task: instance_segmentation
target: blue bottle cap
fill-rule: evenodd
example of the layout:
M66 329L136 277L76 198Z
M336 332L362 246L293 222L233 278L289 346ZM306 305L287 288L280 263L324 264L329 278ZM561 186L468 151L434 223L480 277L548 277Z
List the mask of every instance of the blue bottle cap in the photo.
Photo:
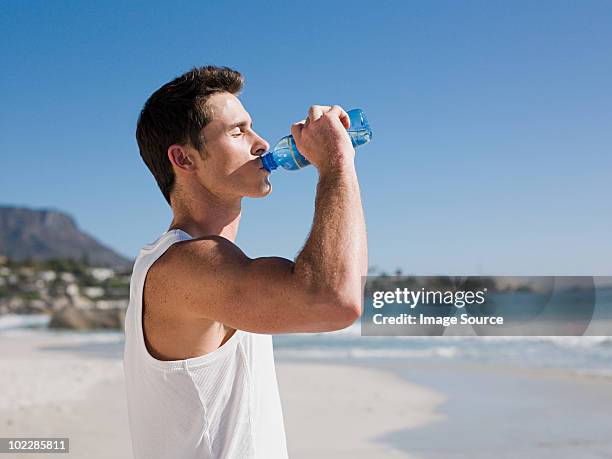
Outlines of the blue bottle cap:
M269 172L278 168L278 165L275 160L273 156L272 152L268 152L260 157L263 167Z

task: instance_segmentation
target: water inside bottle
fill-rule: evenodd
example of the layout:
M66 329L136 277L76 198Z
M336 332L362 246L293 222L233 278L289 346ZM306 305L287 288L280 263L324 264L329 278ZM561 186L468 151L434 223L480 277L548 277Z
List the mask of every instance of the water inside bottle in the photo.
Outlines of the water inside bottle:
M371 140L372 134L371 130L367 129L349 129L348 131L352 141L354 147L366 144Z
M349 110L348 114L350 119L350 125L348 132L351 138L354 147L356 147L368 143L372 137L372 131L364 112L359 109Z

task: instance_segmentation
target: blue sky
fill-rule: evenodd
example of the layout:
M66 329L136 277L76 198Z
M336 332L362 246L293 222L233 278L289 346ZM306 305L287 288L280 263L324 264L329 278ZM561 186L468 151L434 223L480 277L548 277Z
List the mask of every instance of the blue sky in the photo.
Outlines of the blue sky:
M607 1L522 1L342 2L231 2L41 2L3 1L0 25L3 31L0 122L1 130L0 204L59 209L74 215L80 227L126 256L134 257L142 245L157 238L170 225L171 212L139 156L134 134L136 119L144 101L159 86L192 67L205 64L228 65L244 73L247 82L241 99L253 118L255 129L272 144L315 103L360 107L367 112L374 132L373 143L358 150L357 163L368 227L371 265L391 272L397 267L414 274L612 275L612 3ZM245 200L238 243L249 256L277 255L293 258L303 245L311 223L317 174L312 170L273 173L273 194L264 200Z

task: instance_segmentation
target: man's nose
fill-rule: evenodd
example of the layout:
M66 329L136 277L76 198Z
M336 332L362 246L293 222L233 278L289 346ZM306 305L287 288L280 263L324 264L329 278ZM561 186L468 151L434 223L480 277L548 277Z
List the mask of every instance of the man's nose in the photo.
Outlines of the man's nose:
M268 151L270 147L269 143L264 139L258 136L258 140L254 145L254 152L253 154L257 156L261 156L262 155Z

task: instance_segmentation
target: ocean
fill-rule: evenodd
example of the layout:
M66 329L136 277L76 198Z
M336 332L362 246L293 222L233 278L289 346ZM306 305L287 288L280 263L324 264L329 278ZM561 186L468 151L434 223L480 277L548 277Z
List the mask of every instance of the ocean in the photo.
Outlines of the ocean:
M541 336L520 337L446 336L423 337L383 336L361 336L361 327L358 322L349 328L335 332L319 333L274 335L275 358L332 361L352 360L355 364L361 361L400 359L409 362L485 364L497 366L533 369L563 369L584 375L608 377L612 375L612 336L565 336L561 337ZM84 332L51 330L47 328L49 315L5 315L0 317L0 336L27 334L49 334L62 337L62 343L68 341L78 344L81 351L102 352L115 357L123 351L123 333L119 331L104 331Z

